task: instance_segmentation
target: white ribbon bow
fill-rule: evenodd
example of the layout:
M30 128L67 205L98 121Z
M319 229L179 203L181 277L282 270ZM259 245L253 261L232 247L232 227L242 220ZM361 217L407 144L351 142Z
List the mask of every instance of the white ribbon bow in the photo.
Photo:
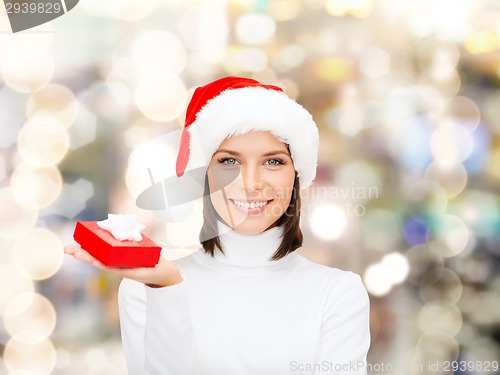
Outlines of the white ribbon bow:
M112 234L115 239L122 241L126 240L141 241L142 237L141 231L146 227L136 221L136 215L108 214L108 219L106 220L96 222L99 227L108 231Z

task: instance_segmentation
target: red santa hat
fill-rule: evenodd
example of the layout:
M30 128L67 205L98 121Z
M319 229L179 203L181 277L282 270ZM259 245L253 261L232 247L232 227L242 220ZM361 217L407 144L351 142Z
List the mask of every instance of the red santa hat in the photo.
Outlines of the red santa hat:
M265 85L253 79L238 77L225 77L209 83L196 89L188 106L176 166L176 173L179 178L185 171L204 166L208 166L213 154L226 138L233 135L242 135L252 131L269 131L281 141L289 145L292 159L300 181L301 190L311 185L316 175L317 158L319 139L317 126L308 111L286 95L282 89L276 86Z

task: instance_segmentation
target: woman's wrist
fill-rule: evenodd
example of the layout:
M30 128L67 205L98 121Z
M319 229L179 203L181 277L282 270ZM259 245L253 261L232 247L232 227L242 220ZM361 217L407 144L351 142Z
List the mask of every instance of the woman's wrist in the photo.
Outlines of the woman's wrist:
M183 280L182 276L180 274L173 278L169 278L157 284L153 284L145 283L146 286L153 288L159 288L171 286L176 285L182 282Z

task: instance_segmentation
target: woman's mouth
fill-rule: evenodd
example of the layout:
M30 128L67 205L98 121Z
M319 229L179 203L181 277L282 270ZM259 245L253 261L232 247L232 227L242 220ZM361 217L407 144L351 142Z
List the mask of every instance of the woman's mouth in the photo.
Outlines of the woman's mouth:
M245 201L241 200L229 199L230 201L235 207L238 211L244 214L259 214L265 210L266 206L268 206L271 201L272 203L272 200L264 201Z

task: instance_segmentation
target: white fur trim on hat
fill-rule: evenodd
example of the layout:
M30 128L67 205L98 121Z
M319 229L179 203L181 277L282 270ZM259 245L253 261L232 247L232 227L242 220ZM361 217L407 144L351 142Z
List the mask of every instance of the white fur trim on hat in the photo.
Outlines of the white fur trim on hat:
M190 155L186 169L190 170L199 167L208 165L214 153L226 138L233 135L242 135L252 131L269 131L281 141L289 144L294 166L300 180L301 190L311 185L316 175L319 138L317 126L309 112L282 92L261 87L246 87L242 88L225 90L206 104L196 115L196 119L189 127L190 139Z

